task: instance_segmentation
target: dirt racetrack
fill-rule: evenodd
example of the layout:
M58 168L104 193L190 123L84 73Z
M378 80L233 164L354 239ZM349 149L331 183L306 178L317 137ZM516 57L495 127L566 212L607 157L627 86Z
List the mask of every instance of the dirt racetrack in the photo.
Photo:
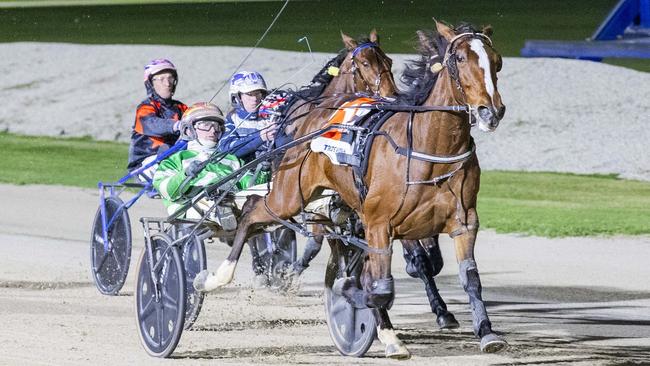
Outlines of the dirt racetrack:
M390 313L397 331L414 356L408 361L391 361L383 358L383 348L377 340L366 357L357 359L340 356L329 338L322 301L322 283L328 249L324 249L305 274L300 290L291 296L251 288L250 256L245 252L233 285L207 298L194 330L185 331L171 361L150 358L140 345L135 324L133 285L135 260L143 248L137 217L162 215L161 201L144 199L130 211L134 234L134 250L129 278L120 297L101 296L90 279L88 236L97 201L96 191L65 187L0 185L3 202L0 212L0 320L0 365L117 365L172 364L176 365L233 364L311 364L498 365L561 364L594 365L650 364L650 270L647 263L650 256L650 237L577 238L551 239L497 234L483 230L479 235L476 257L482 274L483 292L494 327L510 341L510 349L498 355L481 354L471 329L471 321L466 296L459 285L451 240L445 237L441 243L446 265L438 279L442 294L461 323L459 331L439 331L430 312L421 281L406 277L400 246L396 245L393 273L396 278L397 298ZM216 242L208 246L208 266L213 269L226 254L226 245Z

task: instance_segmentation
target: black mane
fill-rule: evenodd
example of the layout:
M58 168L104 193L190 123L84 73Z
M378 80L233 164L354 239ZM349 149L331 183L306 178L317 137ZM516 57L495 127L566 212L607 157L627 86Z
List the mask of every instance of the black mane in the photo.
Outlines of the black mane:
M415 60L408 60L400 79L406 85L406 89L399 94L398 101L411 105L421 105L429 95L435 84L438 78L438 73L433 73L430 68L435 63L443 61L448 43L446 39L434 30L422 30L429 41L427 45L418 44L417 49L421 57ZM466 33L479 33L471 24L463 22L458 25L454 30L455 34Z

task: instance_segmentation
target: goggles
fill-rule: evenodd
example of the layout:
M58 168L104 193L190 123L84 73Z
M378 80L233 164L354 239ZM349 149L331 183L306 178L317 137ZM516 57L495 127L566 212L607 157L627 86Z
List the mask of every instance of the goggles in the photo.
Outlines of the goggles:
M221 134L223 131L222 125L220 121L206 120L202 120L197 122L194 124L195 129L202 131L207 132L213 129L216 133Z
M160 76L155 76L150 79L155 82L162 82L160 83L166 82L170 84L174 84L176 82L176 78L172 76L164 76L166 77Z

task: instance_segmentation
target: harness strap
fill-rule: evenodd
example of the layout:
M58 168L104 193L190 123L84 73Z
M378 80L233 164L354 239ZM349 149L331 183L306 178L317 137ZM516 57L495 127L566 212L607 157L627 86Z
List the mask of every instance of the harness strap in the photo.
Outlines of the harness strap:
M450 164L465 161L474 154L476 150L476 146L472 138L470 141L470 149L464 153L458 155L446 156L435 155L414 151L410 151L410 156L415 159L428 162L435 163ZM383 131L376 132L372 134L376 136L381 136L387 139L387 140L398 154L409 157L409 149L398 145L397 144L390 135Z
M392 247L392 241L388 248L381 249L370 247L366 241L353 236L343 235L338 234L327 227L325 227L328 232L323 234L326 238L337 239L349 244L353 245L367 252L380 255L392 255L393 252ZM267 198L269 196L264 196L264 203L266 211L272 216L275 221L297 232L306 237L314 237L317 235L307 229L305 223L301 225L292 221L282 219L272 211L268 205ZM302 212L304 215L304 208Z

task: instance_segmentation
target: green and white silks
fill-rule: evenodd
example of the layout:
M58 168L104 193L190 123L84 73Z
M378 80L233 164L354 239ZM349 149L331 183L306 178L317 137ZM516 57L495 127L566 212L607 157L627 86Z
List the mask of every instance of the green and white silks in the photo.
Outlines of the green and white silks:
M188 145L188 149L174 154L162 161L154 175L153 184L155 188L160 194L169 214L175 212L188 198L188 193L217 182L241 167L242 163L236 156L228 154L217 163L210 163L181 190L181 186L186 177L185 170L194 161L202 162L208 159L214 150L203 147L195 141L191 141ZM252 172L247 172L235 185L238 190L244 189L249 186L250 181L253 177ZM269 180L269 174L260 174L257 178L255 184L263 184Z

